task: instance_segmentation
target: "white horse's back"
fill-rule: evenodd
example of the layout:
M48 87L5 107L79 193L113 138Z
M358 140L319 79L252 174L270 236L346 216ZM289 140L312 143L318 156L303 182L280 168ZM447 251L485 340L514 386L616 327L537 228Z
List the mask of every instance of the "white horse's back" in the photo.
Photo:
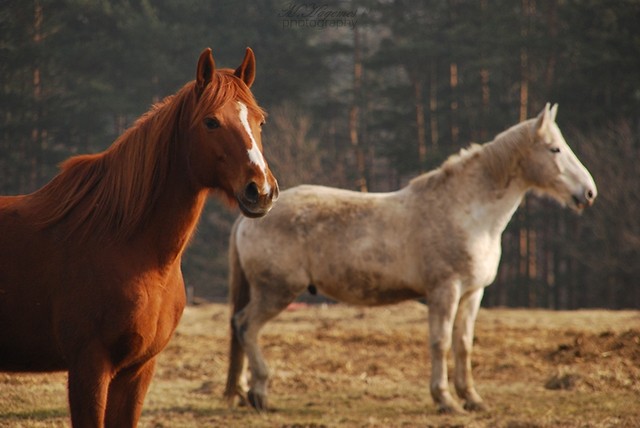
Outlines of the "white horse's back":
M320 186L303 185L281 192L279 202L268 217L257 220L240 219L235 237L241 264L249 267L244 271L251 283L267 277L280 276L283 282L276 286L298 293L311 285L322 294L337 300L353 304L366 305L387 304L425 295L422 289L415 286L418 277L414 264L408 262L407 252L415 250L408 245L411 210L405 206L406 201L403 192L383 193L363 193ZM264 263L267 256L271 261L268 266Z

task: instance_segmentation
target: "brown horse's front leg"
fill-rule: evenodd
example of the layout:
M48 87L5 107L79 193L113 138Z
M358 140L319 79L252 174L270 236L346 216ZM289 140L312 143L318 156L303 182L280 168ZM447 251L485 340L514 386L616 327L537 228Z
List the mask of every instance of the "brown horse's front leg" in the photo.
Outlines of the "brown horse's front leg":
M457 281L452 281L441 285L429 294L429 323L432 370L430 389L431 393L440 413L461 413L465 411L451 396L448 385L447 356L451 346L451 340L455 315L458 307L459 295L459 287Z
M155 366L156 356L142 364L127 368L117 373L110 384L106 412L106 422L105 427L121 428L136 427L141 414L144 399L153 376Z
M93 427L100 428L104 426L104 421L108 390L112 367L105 350L98 342L94 341L76 354L69 367L68 380L68 388L72 427Z
M464 409L471 411L481 411L487 409L482 399L475 389L472 375L471 362L471 358L474 335L474 328L476 319L484 289L480 288L462 297L459 305L454 327L453 340L453 345L455 364L455 374L454 381L457 393L460 398L464 400Z

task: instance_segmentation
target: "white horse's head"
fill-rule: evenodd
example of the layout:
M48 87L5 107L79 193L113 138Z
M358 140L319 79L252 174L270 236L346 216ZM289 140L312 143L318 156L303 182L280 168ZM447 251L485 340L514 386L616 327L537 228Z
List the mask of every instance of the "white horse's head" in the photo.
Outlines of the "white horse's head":
M547 194L578 212L591 205L597 196L597 189L593 178L568 145L555 121L557 113L557 103L552 108L548 102L543 110L533 122L533 140L528 159L523 166L525 178L534 189L540 193Z

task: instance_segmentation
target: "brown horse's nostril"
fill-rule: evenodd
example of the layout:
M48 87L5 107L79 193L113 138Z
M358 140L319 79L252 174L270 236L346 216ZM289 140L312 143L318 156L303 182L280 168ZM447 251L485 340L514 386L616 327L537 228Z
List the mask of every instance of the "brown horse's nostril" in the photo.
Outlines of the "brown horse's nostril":
M593 200L595 196L593 190L589 189L585 192L585 196L588 201L592 201Z
M257 184L254 182L250 182L245 189L245 197L248 202L253 203L257 203L259 200L260 195L259 192Z

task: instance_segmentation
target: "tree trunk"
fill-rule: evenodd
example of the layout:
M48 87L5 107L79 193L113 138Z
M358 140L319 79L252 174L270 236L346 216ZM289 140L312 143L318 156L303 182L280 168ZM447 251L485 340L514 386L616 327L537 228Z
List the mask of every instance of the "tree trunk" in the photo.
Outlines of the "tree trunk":
M556 64L557 62L557 52L558 22L558 4L557 0L552 0L548 3L547 18L548 34L551 41L549 45L549 54L545 68L544 83L546 92L549 93L554 82Z
M26 152L29 158L28 161L30 168L29 180L27 186L29 192L34 191L38 186L41 174L41 163L43 138L42 121L42 86L41 73L37 58L33 66L33 101L34 125L31 132L30 148ZM34 30L33 41L36 48L42 41L43 8L39 0L36 0L34 6Z
M415 111L416 117L417 141L417 150L419 166L419 172L423 174L427 154L426 139L426 133L424 115L423 86L423 81L417 72L410 73L414 92Z
M459 136L458 113L457 87L458 85L458 66L456 62L450 62L450 78L451 100L450 106L451 118L451 140L453 145L456 146L458 142Z
M429 86L429 98L430 120L430 127L431 145L433 149L437 149L439 136L438 134L437 107L438 109L437 100L437 64L434 58L430 63Z
M481 88L481 105L479 138L481 142L487 141L489 135L487 128L488 124L490 95L489 79L490 75L489 70L486 65L487 62L486 57L486 50L483 43L480 47L481 66L480 70ZM483 34L487 31L491 31L485 25L487 17L487 0L481 0L480 3L482 32Z
M529 35L530 17L535 12L535 0L521 0L522 13L521 36L522 39L520 53L520 73L521 77L520 88L520 99L519 120L524 122L528 117L529 93L530 76L529 69L529 54L527 44Z
M449 64L450 101L450 124L451 142L455 148L458 144L459 135L458 112L458 96L457 92L458 82L458 64L453 58ZM458 0L449 0L449 21L452 26L457 22L458 18L457 13L460 6ZM456 42L453 39L452 44Z
M527 242L528 246L527 251L528 262L527 271L528 297L528 306L532 308L536 307L538 294L537 286L538 269L537 264L538 236L536 228L532 225L528 225L527 230Z
M355 153L357 173L358 174L356 184L359 190L363 192L367 192L366 168L364 151L359 140L358 128L359 122L360 109L359 105L361 97L362 66L361 53L361 47L358 27L353 28L354 40L354 69L353 98L349 116L349 128L350 140Z

